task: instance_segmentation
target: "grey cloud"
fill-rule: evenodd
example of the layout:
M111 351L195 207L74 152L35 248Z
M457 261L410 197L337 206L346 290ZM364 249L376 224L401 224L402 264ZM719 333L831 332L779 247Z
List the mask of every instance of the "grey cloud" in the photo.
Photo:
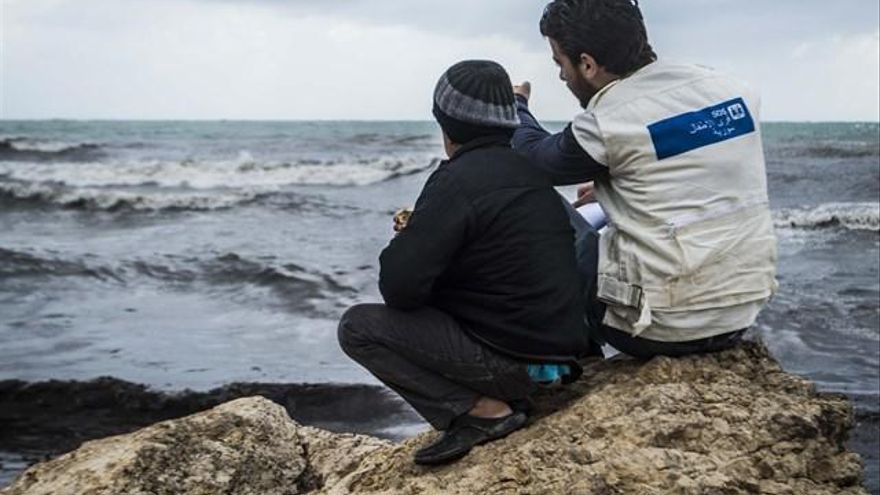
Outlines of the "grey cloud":
M790 42L827 35L872 32L877 29L877 20L880 15L880 3L875 0L839 0L833 3L820 0L641 0L651 38L686 52L688 44L700 44L703 51L715 43L726 46L740 45L744 51L765 49L770 42ZM501 36L541 50L545 49L537 26L547 0L408 0L193 0L203 2L220 2L269 6L292 15L329 16L378 25L401 25L427 31L457 36Z
M4 77L1 97L15 116L94 115L178 115L186 117L306 115L312 117L411 118L424 89L443 64L460 57L485 53L506 61L516 77L529 77L542 84L544 115L565 116L570 112L570 98L558 83L537 25L546 0L199 0L0 0L4 6ZM730 70L762 89L772 118L876 118L879 3L875 0L681 0L641 0L653 44L663 58L700 63ZM337 60L350 54L349 40L363 45L354 63L363 62L361 73L377 67L406 67L409 82L380 104L354 112L352 102L364 101L364 95L354 91L330 111L314 102L342 100L339 87L327 84L344 79L348 71L327 75ZM316 96L281 109L278 102L291 100L284 91L304 83ZM191 110L190 95L214 87L217 99L204 98L205 107ZM375 70L377 88L400 84L392 70ZM410 30L358 29L363 27L405 26ZM238 69L258 65L263 72ZM430 37L414 35L413 31L432 33ZM356 29L336 29L346 22ZM259 93L247 89L255 87L268 88Z
M776 0L770 1L710 0L642 0L642 5L649 28L664 33L708 32L715 31L730 36L730 32L738 32L742 35L736 39L746 49L756 46L760 47L763 41L769 39L814 37L826 34L843 34L875 31L878 27L877 20L880 15L880 3L873 0L839 0L833 3L819 0Z
M536 41L541 39L537 24L546 2L531 0L449 0L441 2L433 0L337 0L329 1L307 0L197 0L212 3L220 2L271 6L292 15L307 15L336 17L378 25L400 25L431 32L463 36L500 36L518 40Z

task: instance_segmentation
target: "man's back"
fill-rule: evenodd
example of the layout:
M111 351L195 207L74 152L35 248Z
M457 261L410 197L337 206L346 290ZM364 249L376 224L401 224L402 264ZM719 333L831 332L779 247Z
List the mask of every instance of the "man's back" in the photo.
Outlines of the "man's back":
M584 329L582 292L575 265L573 233L561 199L544 176L526 159L513 151L505 140L487 139L469 144L436 171L426 185L407 228L383 251L380 286L389 306L409 306L420 300L459 319L475 338L509 355L548 361L565 360L587 351L589 346ZM436 279L424 275L435 274Z
M339 323L339 338L342 349L395 391L443 435L414 454L415 463L433 465L449 462L467 454L474 446L501 438L527 425L527 413L522 407L536 387L526 363L550 364L555 361L575 366L546 366L573 380L580 373L575 358L589 351L579 281L576 275L572 230L560 199L549 184L526 159L512 150L510 140L519 123L510 79L503 67L492 61L470 60L453 65L440 77L434 92L433 113L443 132L445 153L451 158L431 175L406 223L380 257L380 289L386 304L363 304L348 309Z
M575 136L588 152L608 167L609 175L598 180L596 196L608 214L612 226L603 238L600 254L599 297L612 303L604 318L607 325L658 340L688 340L726 333L751 326L763 304L775 289L775 240L769 210L760 130L758 97L747 87L709 69L656 62L601 90L573 125ZM637 302L630 296L636 292L643 294Z

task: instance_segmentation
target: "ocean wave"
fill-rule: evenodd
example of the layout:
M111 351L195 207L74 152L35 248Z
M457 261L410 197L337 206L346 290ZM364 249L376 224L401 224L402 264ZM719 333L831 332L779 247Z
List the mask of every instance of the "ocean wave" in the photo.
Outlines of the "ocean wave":
M776 227L788 228L792 227L812 229L831 227L841 227L852 230L880 231L880 203L827 203L815 207L781 210L773 214Z
M226 290L233 287L238 294L242 285L266 288L279 297L282 306L296 312L324 313L327 302L347 305L356 294L356 290L341 283L328 274L311 270L293 263L280 261L273 257L265 259L250 259L235 253L218 254L214 253L202 258L167 255L159 259L145 260L141 259L125 260L112 264L101 264L88 257L64 258L53 252L24 250L20 251L0 248L0 278L42 277L80 277L91 278L106 282L129 284L147 279L174 286L186 286L192 284L202 284L216 290Z
M73 276L95 278L100 280L119 279L117 275L110 269L102 267L91 267L81 261L64 260L52 257L51 253L40 255L0 248L0 278L13 277L52 276L64 277Z
M807 156L822 158L849 158L870 157L880 155L880 149L875 144L869 143L853 143L848 146L842 145L835 145L813 146L807 147L804 151L804 155Z
M436 136L428 134L400 135L392 135L376 133L361 133L348 138L347 142L358 145L395 145L399 146L406 145L431 145L435 144Z
M56 184L41 184L21 182L0 182L0 202L12 203L36 206L46 206L80 210L113 212L128 211L154 212L159 211L209 211L226 209L254 202L261 196L256 192L169 192L155 191L145 192L91 188L74 188Z
M306 161L290 163L259 163L245 153L236 160L222 161L177 161L56 163L34 163L0 162L0 176L17 181L31 183L51 183L80 188L91 187L126 187L143 186L205 190L239 188L273 188L294 185L364 186L419 172L436 165L437 159L430 159L383 157L342 161Z
M255 260L246 258L234 253L229 253L200 264L201 280L215 286L227 286L238 287L243 284L266 288L273 293L284 308L295 313L305 312L334 318L339 309L351 305L357 293L356 289L342 284L328 274L311 270L293 263L278 263L274 261Z
M768 148L768 156L772 157L795 158L816 158L823 159L846 158L856 158L875 157L880 156L880 146L875 142L862 142L855 141L851 142L815 143L808 145L799 144L795 145L786 145Z
M7 138L0 138L0 160L13 161L34 161L38 162L53 161L79 161L92 160L103 155L100 145L92 143L70 143L58 141L39 140L21 137L11 137Z
M423 134L421 135L403 136L397 137L392 139L392 143L395 144L400 145L418 143L429 143L436 139L434 135Z
M214 256L205 260L167 258L161 263L148 262L140 260L122 263L121 269L123 273L132 272L158 280L177 283L186 283L200 281L211 285L250 284L272 288L288 296L304 297L328 297L333 294L354 292L354 289L341 284L327 274L311 271L301 266L291 263L275 264L274 260L252 260L233 252Z

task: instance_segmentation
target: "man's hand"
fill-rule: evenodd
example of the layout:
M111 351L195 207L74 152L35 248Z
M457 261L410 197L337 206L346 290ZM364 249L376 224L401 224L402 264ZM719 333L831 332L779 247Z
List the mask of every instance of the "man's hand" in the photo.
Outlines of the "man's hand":
M514 94L522 96L527 100L529 100L531 95L531 85L529 81L525 81L518 85L514 85L513 90Z
M589 182L579 187L577 191L577 200L571 205L576 209L591 203L595 203L597 201L595 197L595 193L594 182Z
M412 210L408 208L403 208L396 212L393 218L393 229L396 235L400 232L405 229L408 223L409 219L412 214Z

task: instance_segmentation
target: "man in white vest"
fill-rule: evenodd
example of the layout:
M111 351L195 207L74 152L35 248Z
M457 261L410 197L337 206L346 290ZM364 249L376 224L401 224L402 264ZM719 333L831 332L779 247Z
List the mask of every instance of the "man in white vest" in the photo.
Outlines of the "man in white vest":
M560 185L588 183L580 188L577 206L596 200L608 216L608 227L599 236L585 223L578 236L579 259L591 307L586 317L597 340L605 341L626 354L644 358L660 355L676 356L721 350L736 344L776 290L776 241L769 207L757 95L749 86L708 68L659 62L648 40L638 0L554 0L546 8L539 28L550 44L561 77L584 109L560 134L549 134L528 110L529 83L515 87L521 124L514 137L514 146L538 164Z

